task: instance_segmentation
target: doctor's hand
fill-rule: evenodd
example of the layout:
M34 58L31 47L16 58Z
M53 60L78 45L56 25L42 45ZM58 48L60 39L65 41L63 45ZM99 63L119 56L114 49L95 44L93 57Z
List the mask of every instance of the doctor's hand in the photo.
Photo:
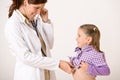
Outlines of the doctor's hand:
M66 72L70 74L71 72L72 74L72 68L70 66L69 62L61 60L59 66L59 68Z
M40 13L41 19L42 17L43 22L46 22L44 23L48 22L49 18L48 20L48 10L44 8L43 8Z

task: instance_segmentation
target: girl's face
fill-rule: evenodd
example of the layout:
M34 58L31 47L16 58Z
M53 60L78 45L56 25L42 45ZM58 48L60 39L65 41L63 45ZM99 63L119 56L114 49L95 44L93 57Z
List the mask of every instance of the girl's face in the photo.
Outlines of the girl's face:
M26 2L25 9L25 14L27 15L25 15L29 20L33 20L33 18L34 18L36 14L40 14L40 13L44 7L46 5L44 4L34 4L36 5L32 4L28 4L28 2Z
M78 47L81 48L89 44L89 43L91 39L90 37L86 35L82 29L78 29L78 32L76 40L77 42Z

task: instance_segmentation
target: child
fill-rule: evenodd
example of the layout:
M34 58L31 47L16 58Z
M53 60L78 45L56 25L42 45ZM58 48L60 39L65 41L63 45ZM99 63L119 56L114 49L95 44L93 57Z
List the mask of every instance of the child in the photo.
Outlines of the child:
M74 80L95 80L95 77L98 75L108 75L110 74L110 70L105 60L105 58L104 54L100 49L100 34L99 30L95 25L91 24L85 24L81 26L80 27L78 30L78 36L76 40L77 40L78 47L75 48L75 52L77 52L77 56L75 57L70 57L70 60L74 67L75 71L73 74L73 76Z

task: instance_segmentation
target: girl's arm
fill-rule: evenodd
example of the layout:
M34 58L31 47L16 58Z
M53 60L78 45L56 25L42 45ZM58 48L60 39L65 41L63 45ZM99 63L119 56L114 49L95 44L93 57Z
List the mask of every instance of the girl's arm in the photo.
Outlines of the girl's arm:
M89 64L88 68L88 72L93 76L100 75L109 75L110 74L110 70L106 62L105 57L103 53L99 53L101 54L94 55L92 59L92 64Z
M106 65L99 66L89 65L88 69L88 73L93 76L100 75L109 75L110 74L110 70L108 66Z

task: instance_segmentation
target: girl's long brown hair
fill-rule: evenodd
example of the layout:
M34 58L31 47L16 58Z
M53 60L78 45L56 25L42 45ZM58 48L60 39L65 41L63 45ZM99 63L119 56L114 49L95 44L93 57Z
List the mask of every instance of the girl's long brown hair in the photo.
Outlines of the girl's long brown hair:
M86 35L92 37L92 42L89 44L92 45L97 51L102 52L100 49L100 32L97 26L96 26L92 24L83 24L85 25L81 25L80 28L81 29L85 32Z

